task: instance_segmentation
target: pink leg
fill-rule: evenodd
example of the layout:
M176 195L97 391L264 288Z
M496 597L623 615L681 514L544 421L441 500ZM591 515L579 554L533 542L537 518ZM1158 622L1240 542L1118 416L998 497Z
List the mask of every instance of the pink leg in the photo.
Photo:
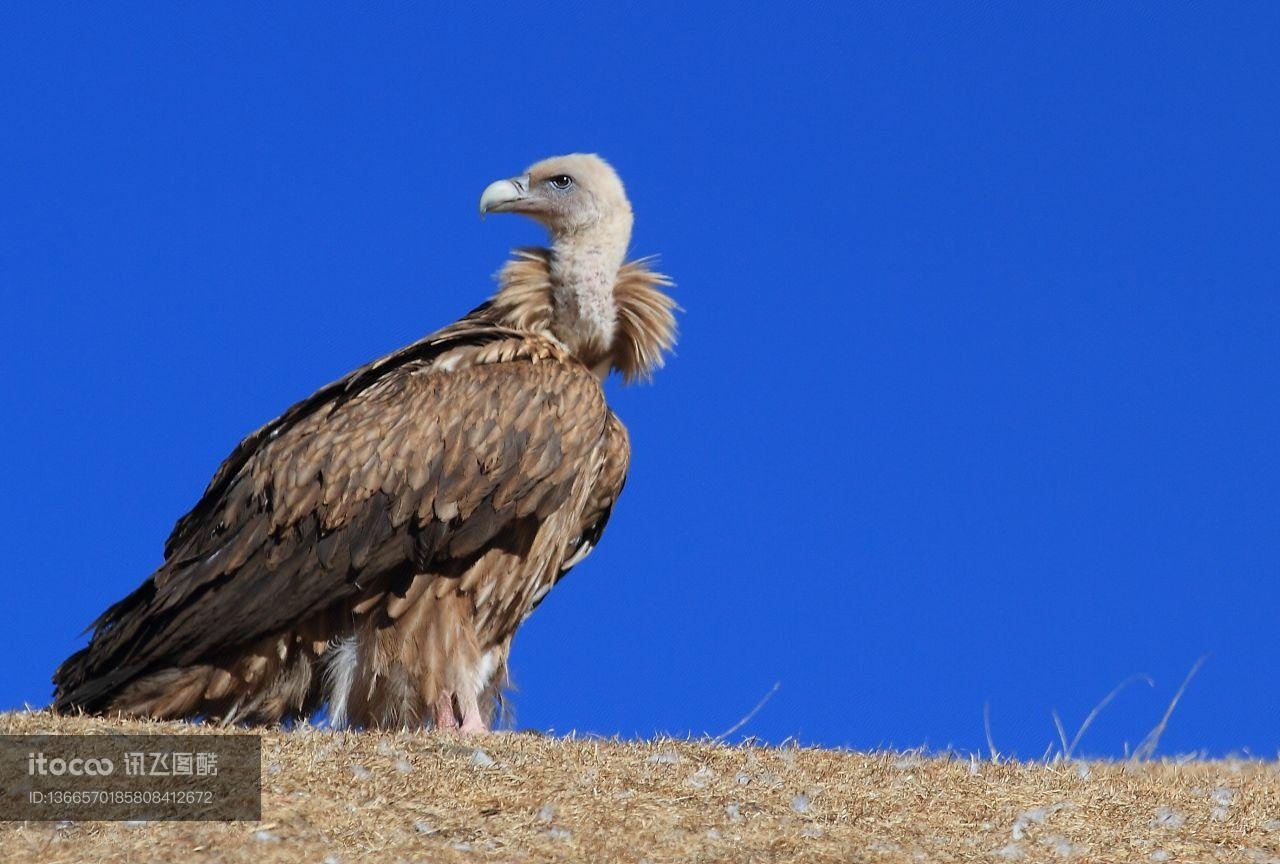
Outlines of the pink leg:
M480 711L476 695L471 694L459 697L459 707L462 712L462 723L460 729L461 734L465 735L480 734L488 732L487 726Z
M436 716L435 728L441 730L458 729L458 720L454 711L452 694L443 691L437 699L435 708Z

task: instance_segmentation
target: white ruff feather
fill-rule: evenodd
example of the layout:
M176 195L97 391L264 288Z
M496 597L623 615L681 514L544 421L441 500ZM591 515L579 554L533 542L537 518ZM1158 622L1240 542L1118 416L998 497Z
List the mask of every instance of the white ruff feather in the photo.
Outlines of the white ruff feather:
M616 315L611 344L604 346L566 343L584 363L594 368L601 361L629 382L651 378L655 370L662 367L665 354L671 351L676 341L675 301L662 290L672 284L668 277L649 269L650 259L639 259L622 264L617 271L613 285L613 299ZM482 314L499 324L528 332L540 333L562 342L562 335L555 332L553 317L555 306L551 267L552 251L544 248L519 248L497 276L500 290L490 301Z
M329 707L329 720L334 727L345 727L348 721L347 714L348 700L356 678L358 663L358 648L356 636L349 636L336 642L329 650L324 675Z

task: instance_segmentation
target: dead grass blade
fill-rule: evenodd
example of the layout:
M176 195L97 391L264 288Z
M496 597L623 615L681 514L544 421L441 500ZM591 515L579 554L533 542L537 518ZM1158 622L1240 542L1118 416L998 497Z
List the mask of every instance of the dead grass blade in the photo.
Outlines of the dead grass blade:
M739 730L754 718L780 688L782 682L778 681L772 687L747 714L727 730L712 739L713 743L722 741Z
M984 702L983 713L984 730L991 760L995 764L1000 763L1000 756L994 743L991 727L990 716L990 706L989 702Z
M1093 708L1080 727L1071 742L1069 747L1064 747L1064 759L1070 760L1082 738L1099 714L1126 688L1135 681L1144 681L1150 686L1154 687L1154 680L1148 675L1144 673L1139 673L1126 678L1115 687Z
M1175 708L1193 678L1208 659L1209 654L1205 654L1198 659L1185 677L1166 709L1162 718L1135 750L1130 758L1131 763L1150 758L1153 754Z

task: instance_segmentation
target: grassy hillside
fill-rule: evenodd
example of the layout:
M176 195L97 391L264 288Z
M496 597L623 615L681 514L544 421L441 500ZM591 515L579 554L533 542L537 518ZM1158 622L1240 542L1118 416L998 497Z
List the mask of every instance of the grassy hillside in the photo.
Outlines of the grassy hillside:
M943 862L947 861L1210 862L1280 862L1280 765L1270 762L1225 761L1037 764L985 762L907 754L717 746L711 743L665 740L637 743L501 732L474 742L436 733L339 733L307 729L263 734L263 821L255 823L0 823L0 862L383 862L578 861ZM197 735L214 731L177 724L126 723L14 713L0 715L0 733L182 732Z

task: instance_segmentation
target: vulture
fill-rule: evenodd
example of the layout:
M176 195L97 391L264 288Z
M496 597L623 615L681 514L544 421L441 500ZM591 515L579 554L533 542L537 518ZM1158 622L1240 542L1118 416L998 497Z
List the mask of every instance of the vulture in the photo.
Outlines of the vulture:
M539 161L519 176L493 182L481 194L479 213L523 213L548 229L549 247L518 249L497 275L497 293L461 319L318 390L242 440L222 463L194 508L177 522L165 545L163 565L92 624L89 643L62 663L54 675L54 710L244 724L272 724L327 712L338 726L429 727L472 733L489 729L502 702L513 635L546 593L597 544L625 482L630 454L627 430L606 403L602 383L612 371L629 381L649 378L675 344L676 326L669 279L641 260L626 260L634 216L622 183L610 165L596 155L573 154Z

